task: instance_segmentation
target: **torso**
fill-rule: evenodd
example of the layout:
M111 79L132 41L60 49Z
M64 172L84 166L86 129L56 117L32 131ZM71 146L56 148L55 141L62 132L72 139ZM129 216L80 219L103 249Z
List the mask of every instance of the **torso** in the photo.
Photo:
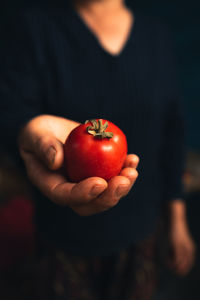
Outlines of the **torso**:
M66 248L70 247L74 251L86 252L111 251L111 248L117 249L132 242L140 240L147 236L154 228L161 201L160 180L160 171L157 158L159 154L162 134L165 107L166 89L167 85L161 75L162 66L164 59L157 61L156 53L160 38L154 30L153 25L148 27L148 23L136 14L136 21L134 25L134 32L122 44L122 39L125 35L120 33L121 45L120 55L111 55L110 49L113 44L109 42L109 30L104 32L101 39L105 41L106 46L100 42L100 37L94 31L98 31L100 27L90 27L73 11L54 13L42 16L42 31L40 26L34 32L34 37L38 40L33 44L39 46L40 54L37 58L42 66L43 73L40 77L40 85L44 90L45 111L42 113L57 115L81 122L98 117L110 120L122 129L127 136L129 152L139 155L141 162L139 166L139 178L130 193L115 207L108 212L87 219L78 217L68 208L56 207L48 200L38 198L38 217L40 225L40 230L47 231L48 235L58 243L62 243ZM128 21L123 29L127 34L130 27ZM33 26L37 27L38 22L34 18ZM116 42L119 51L120 43ZM117 31L117 25L112 27Z

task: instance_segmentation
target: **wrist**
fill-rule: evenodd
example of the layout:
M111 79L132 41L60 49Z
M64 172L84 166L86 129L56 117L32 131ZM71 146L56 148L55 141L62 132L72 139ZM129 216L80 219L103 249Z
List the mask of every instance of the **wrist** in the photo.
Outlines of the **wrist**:
M175 199L177 200L170 201L168 206L168 210L169 218L171 222L185 222L186 220L186 206L183 200L179 199Z

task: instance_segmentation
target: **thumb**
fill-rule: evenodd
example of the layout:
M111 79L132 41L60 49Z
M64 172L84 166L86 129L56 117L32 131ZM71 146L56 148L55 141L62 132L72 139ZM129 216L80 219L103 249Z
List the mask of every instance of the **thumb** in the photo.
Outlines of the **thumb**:
M49 135L45 135L37 139L34 144L34 152L38 158L39 158L45 163L48 168L52 170L56 170L60 168L62 166L64 158L63 144L57 139L53 136Z

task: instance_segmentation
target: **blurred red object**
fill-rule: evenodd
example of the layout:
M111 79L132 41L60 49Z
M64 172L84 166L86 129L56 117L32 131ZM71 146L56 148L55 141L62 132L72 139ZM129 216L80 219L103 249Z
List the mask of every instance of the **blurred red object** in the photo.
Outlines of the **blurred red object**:
M10 267L18 262L22 260L32 253L33 253L35 244L35 226L33 221L34 215L34 206L30 199L25 196L14 196L5 203L0 206L0 268L5 268Z

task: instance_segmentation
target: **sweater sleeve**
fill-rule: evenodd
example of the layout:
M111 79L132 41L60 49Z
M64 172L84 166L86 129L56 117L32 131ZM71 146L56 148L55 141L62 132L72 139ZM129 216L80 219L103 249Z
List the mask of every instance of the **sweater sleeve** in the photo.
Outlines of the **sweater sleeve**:
M167 31L167 34L163 34L162 51L161 53L164 54L162 59L163 61L161 65L163 68L162 72L164 73L164 80L166 103L164 115L163 137L162 141L161 150L160 160L161 164L161 171L163 182L163 197L165 202L177 199L181 199L184 200L184 194L183 189L182 176L184 171L185 149L185 122L184 111L183 107L182 96L180 92L179 84L177 78L177 74L175 60L173 56L173 50L170 36Z
M10 26L6 28L6 34L3 39L2 46L0 50L0 125L1 129L0 133L2 144L2 148L6 150L6 152L17 153L17 138L20 128L30 119L42 113L42 93L40 79L40 68L37 60L36 49L36 45L32 37L31 31L25 16L21 15L14 20Z

